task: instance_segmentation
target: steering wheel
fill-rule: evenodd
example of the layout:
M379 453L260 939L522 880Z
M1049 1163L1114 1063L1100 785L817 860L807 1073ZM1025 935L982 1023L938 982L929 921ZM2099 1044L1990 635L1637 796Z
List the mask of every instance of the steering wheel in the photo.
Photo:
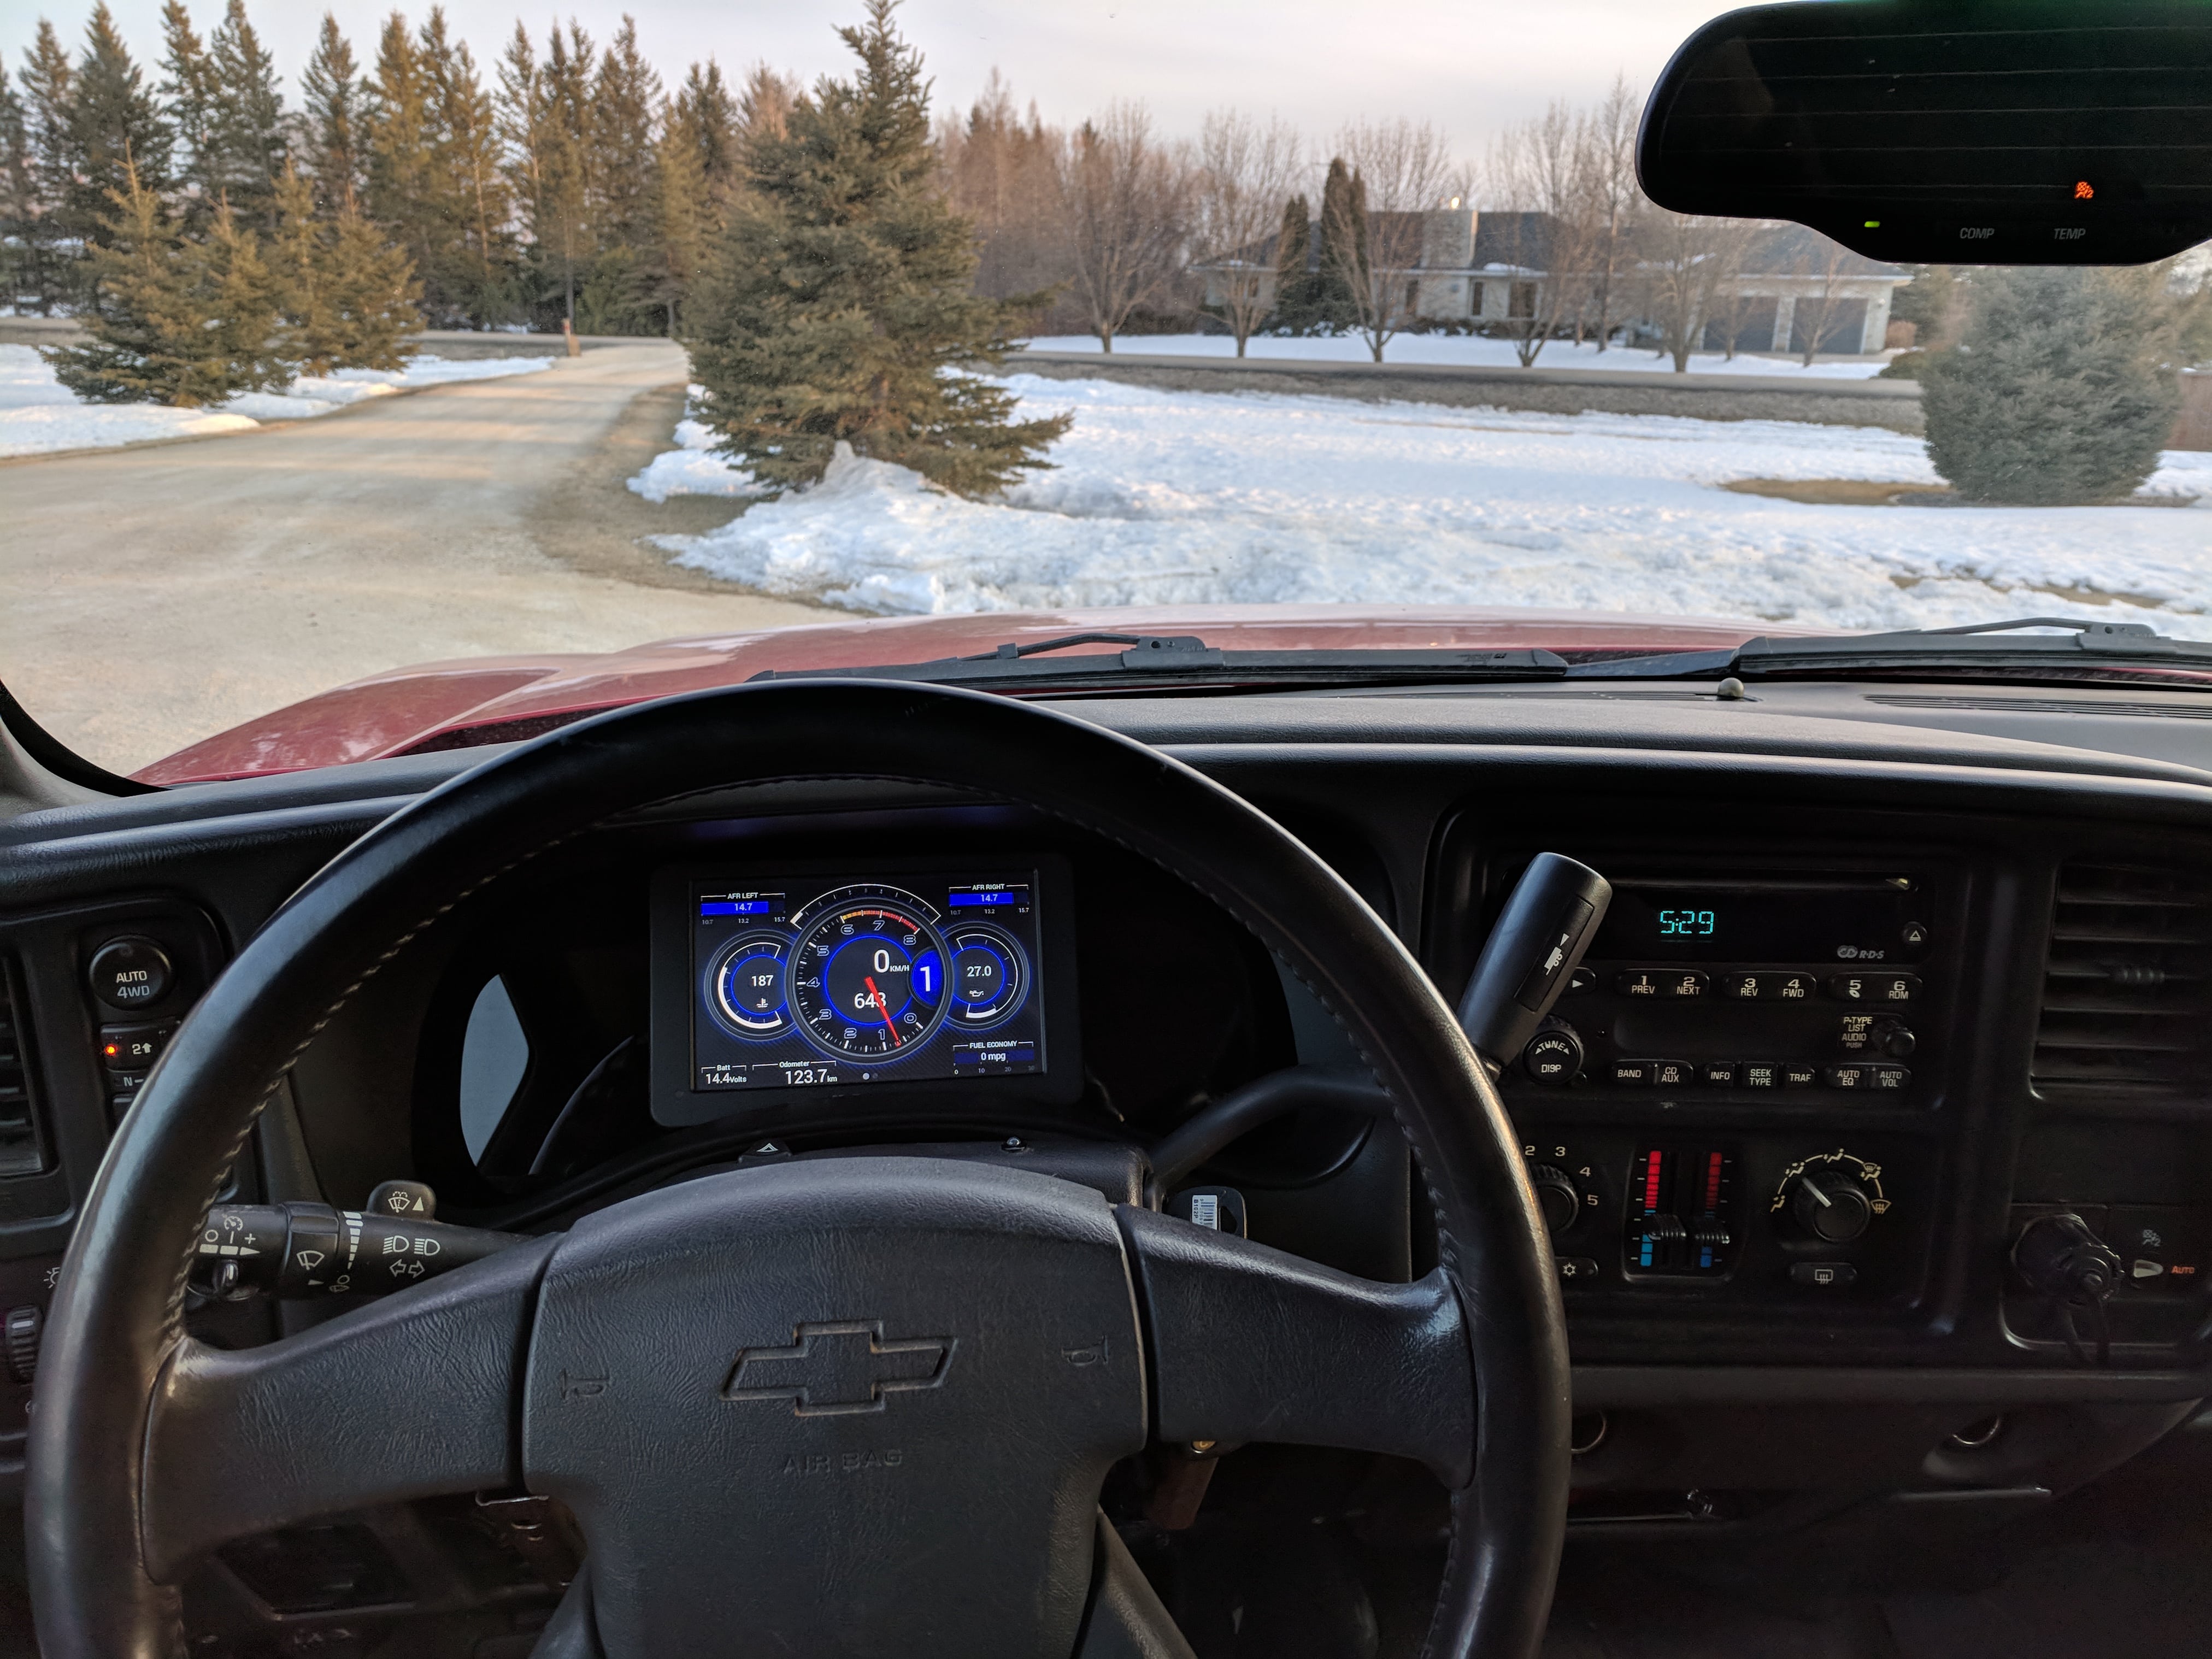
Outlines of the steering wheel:
M828 681L734 688L651 703L573 725L469 771L383 823L308 881L242 951L177 1034L109 1147L74 1234L49 1320L28 1453L27 1545L36 1625L46 1659L182 1655L179 1583L219 1543L319 1515L441 1493L525 1487L568 1503L587 1538L587 1560L538 1647L544 1656L1110 1656L1189 1653L1097 1505L1105 1473L1149 1438L1329 1444L1424 1460L1451 1491L1452 1541L1427 1652L1503 1658L1536 1651L1563 1541L1570 1403L1565 1325L1548 1247L1509 1120L1449 1010L1389 927L1304 845L1243 800L1168 756L1088 724L1010 699L926 687ZM1333 1010L1390 1095L1436 1210L1441 1266L1414 1285L1370 1283L1018 1170L912 1158L799 1160L682 1182L268 1346L222 1352L184 1334L191 1249L221 1183L294 1060L365 981L439 917L546 848L629 811L735 784L823 776L823 755L842 757L836 775L913 781L1021 801L1146 856L1236 915Z

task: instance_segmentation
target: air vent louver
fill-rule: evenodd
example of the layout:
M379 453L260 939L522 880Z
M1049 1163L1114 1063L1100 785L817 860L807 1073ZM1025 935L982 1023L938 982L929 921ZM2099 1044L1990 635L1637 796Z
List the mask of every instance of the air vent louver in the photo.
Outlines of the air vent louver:
M2039 1086L2063 1090L2100 1089L2136 1095L2200 1096L2212 1106L2212 880L2177 869L2087 861L2069 863L2060 872L2032 1075Z
M44 1168L44 1153L32 1092L31 1070L27 1052L27 1021L9 963L0 959L0 1177L33 1174Z

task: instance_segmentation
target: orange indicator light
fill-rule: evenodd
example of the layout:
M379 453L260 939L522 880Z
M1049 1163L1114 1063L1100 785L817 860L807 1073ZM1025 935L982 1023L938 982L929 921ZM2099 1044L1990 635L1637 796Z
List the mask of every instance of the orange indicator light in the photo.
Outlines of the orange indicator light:
M2074 189L2074 198L2077 200L2087 200L2093 199L2095 194L2094 189L2087 180L2081 180L2076 183Z

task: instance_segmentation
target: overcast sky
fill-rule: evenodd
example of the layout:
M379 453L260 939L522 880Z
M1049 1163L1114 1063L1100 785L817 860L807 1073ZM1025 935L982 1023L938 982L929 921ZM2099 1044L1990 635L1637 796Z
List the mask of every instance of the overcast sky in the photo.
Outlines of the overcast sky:
M1227 104L1283 112L1318 139L1350 118L1406 115L1437 122L1462 155L1476 155L1496 131L1559 98L1593 99L1622 70L1642 89L1692 27L1729 7L1702 0L1571 0L1376 4L1374 0L1274 0L1267 5L1186 0L906 0L902 27L925 53L939 106L966 106L994 65L1053 122L1073 121L1115 97L1145 100L1168 131L1192 131L1205 109ZM672 82L693 58L716 57L728 70L763 59L811 80L848 62L833 27L859 15L859 0L795 5L744 0L587 0L552 11L535 7L523 15L540 40L551 17L574 15L600 40L629 11L636 16L645 52ZM249 0L250 13L287 76L287 95L311 48L323 8L308 0ZM12 78L43 9L76 50L91 6L0 0L0 51ZM512 0L447 0L447 16L489 71L518 16ZM159 0L111 0L111 7L142 64L160 57ZM341 0L331 7L366 65L390 0ZM191 9L204 34L221 20L223 0L193 0ZM427 7L402 7L417 21Z

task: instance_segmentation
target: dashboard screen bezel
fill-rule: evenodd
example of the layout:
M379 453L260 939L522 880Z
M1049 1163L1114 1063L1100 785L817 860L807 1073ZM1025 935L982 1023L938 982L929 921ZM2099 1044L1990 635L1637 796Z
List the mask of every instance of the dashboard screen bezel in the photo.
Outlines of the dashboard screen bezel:
M650 888L649 1046L652 1116L665 1127L681 1127L735 1118L758 1118L802 1129L810 1117L842 1117L860 1102L925 1116L969 1115L980 1107L1066 1106L1081 1097L1084 1079L1077 976L1073 874L1066 858L1048 853L982 851L972 856L912 856L885 859L732 860L670 866L655 872ZM999 875L1018 870L1034 871L1038 900L1038 994L1042 999L1045 1065L1042 1072L1002 1076L703 1091L694 1088L692 895L701 885L737 888L785 878L900 884L913 878ZM802 1114L792 1110L807 1103L836 1109Z

